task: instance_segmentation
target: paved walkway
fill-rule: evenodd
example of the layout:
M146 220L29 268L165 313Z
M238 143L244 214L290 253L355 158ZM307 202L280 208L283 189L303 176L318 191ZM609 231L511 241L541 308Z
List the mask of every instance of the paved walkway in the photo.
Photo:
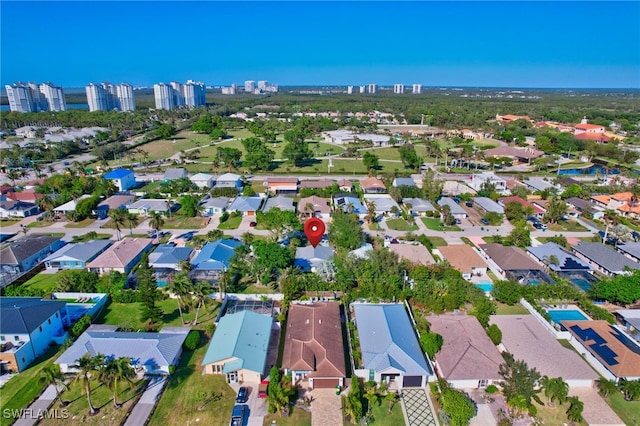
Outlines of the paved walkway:
M582 414L587 424L592 425L623 425L624 423L597 392L596 388L592 387L571 387L569 394L571 396L578 396L580 400L584 403L584 410Z
M311 414L311 426L343 425L343 420L341 404L341 396L336 396L335 393L336 393L335 389L314 389L312 392L313 398Z
M143 394L131 411L124 425L127 426L140 426L146 424L147 420L153 411L156 403L162 393L167 382L167 377L163 376L161 377L155 377L151 379Z
M411 388L409 389L402 389L402 393L401 402L405 419L406 426L439 426L433 412L426 389L419 388Z
M36 424L40 413L44 415L45 411L49 409L56 398L56 392L53 385L49 385L36 401L31 404L28 409L24 410L20 419L19 419L13 424L16 426L30 426ZM51 411L46 413L49 417L55 416L55 412ZM64 414L56 404L55 408L59 410L60 415Z

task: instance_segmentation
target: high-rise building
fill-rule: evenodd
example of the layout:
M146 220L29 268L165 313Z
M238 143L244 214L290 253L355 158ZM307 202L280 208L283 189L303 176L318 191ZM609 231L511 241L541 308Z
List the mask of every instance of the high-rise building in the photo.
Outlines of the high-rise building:
M422 84L413 84L412 93L415 94L421 94L422 90Z
M50 82L45 82L40 85L40 91L45 97L50 111L66 111L66 102L63 90L61 86L57 86Z
M255 86L255 81L249 80L244 82L244 88L245 92L250 93L254 93L256 87Z
M133 86L126 83L122 83L116 86L116 94L118 102L118 109L121 111L134 111L136 106L135 105L135 100L133 90Z
M164 83L154 84L154 93L155 103L156 109L163 109L170 110L174 108L174 98L173 87Z
M180 107L185 105L184 93L183 84L182 84L178 82L174 81L170 83L171 87L173 90L173 99L174 107Z
M359 89L359 93L364 94L365 92L365 90L366 86L360 86Z
M258 81L257 88L261 91L266 91L267 87L269 86L267 81Z
M201 82L195 82L189 79L184 86L183 84L183 89L184 105L191 108L201 106L206 104L206 100L205 96L206 92L205 84Z
M91 82L85 89L90 112L97 111L105 110L109 110L107 100L107 96L104 89L103 85L97 85Z
M368 93L373 94L375 94L377 89L377 85L375 84L369 84L368 87Z
M18 112L36 112L36 105L32 98L30 87L24 83L18 82L12 85L6 85L5 87L11 111Z
M347 94L352 94L353 92L353 86L348 86L347 89Z
M37 83L33 82L29 82L28 84L35 107L37 111L47 111L49 108L48 102L44 94L41 92L40 87Z
M404 84L394 84L394 93L397 94L403 94L404 92Z

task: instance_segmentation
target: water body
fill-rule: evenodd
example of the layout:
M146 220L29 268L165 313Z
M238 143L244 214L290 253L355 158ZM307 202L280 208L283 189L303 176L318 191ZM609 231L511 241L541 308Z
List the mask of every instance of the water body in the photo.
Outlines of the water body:
M89 108L88 104L67 104L67 109L83 109L88 110ZM10 111L10 109L9 105L0 105L0 111Z
M602 175L609 174L609 175L614 174L620 174L620 171L617 169L612 169L606 170L603 166L596 165L585 168L564 169L560 170L558 174L563 175L593 175L598 174Z

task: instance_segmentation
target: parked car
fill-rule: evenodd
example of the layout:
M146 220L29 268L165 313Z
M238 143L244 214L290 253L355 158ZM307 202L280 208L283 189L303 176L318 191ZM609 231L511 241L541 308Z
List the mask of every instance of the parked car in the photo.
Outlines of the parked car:
M533 225L535 229L544 230L548 229L546 225L539 222L535 222Z
M267 392L269 381L267 380L263 380L260 384L259 386L258 397L261 398L267 398Z
M251 227L253 227L257 226L257 222L253 221L249 223L250 228Z
M456 224L460 225L462 223L460 219L458 218L456 218L455 221Z
M246 413L248 407L245 405L235 405L233 408L230 424L230 426L243 426L245 421Z
M471 201L466 201L465 204L468 207L473 207L473 202Z
M248 399L248 388L243 386L239 388L238 393L236 399L236 403L243 404L241 403L246 403Z
M487 225L489 225L489 221L485 218L481 218L481 220L480 220L482 224Z

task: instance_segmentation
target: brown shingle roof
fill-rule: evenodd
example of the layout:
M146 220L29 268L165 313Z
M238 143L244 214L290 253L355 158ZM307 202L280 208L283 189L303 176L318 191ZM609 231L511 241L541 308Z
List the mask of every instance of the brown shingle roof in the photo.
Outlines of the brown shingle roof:
M329 205L329 199L316 196L310 196L312 197L301 198L298 203L297 208L299 213L307 213L306 208L307 203L313 205L314 212L326 213L330 213L331 209Z
M282 367L290 370L311 371L310 377L346 377L346 372L343 341L339 307L337 302L319 302L311 304L292 304L289 309Z
M495 243L479 245L480 247L502 270L543 270L542 266L532 259L522 250L516 247L510 246L505 246Z
M90 268L120 268L125 267L139 254L150 245L151 245L153 240L148 238L125 238L118 242L117 242L87 265Z
M444 342L442 348L435 356L438 368L446 380L478 380L482 379L499 380L498 366L503 363L503 359L496 347L490 340L482 327L476 318L468 315L452 314L432 315L426 318L431 325L430 330L441 335Z
M360 181L362 189L373 188L379 188L386 189L386 188L383 182L379 179L373 177L369 177L364 179Z
M487 267L486 263L472 247L466 244L459 244L457 245L452 245L439 247L438 249L449 263L456 269L464 273L470 273L474 267Z
M319 180L305 180L301 181L300 186L301 189L306 188L326 188L331 187L334 183L335 185L336 181L328 179L323 179Z

